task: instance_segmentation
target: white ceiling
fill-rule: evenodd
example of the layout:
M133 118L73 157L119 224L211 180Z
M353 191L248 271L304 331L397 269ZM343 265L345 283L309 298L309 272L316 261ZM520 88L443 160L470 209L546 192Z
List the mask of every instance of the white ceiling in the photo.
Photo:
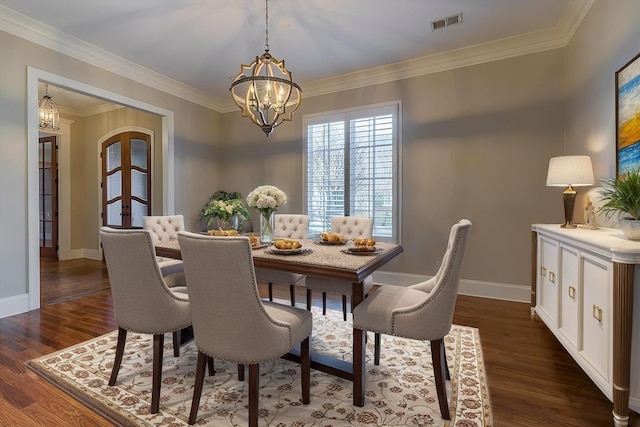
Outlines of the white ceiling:
M305 97L492 60L510 56L561 47L567 43L594 0L269 0L269 51L276 59L284 59L296 82L301 85ZM263 53L265 45L265 3L261 0L114 0L98 1L76 0L0 0L0 29L31 40L103 67L107 62L113 71L153 86L172 88L202 104L223 112L230 104L229 89L231 77L240 71L240 64L247 64ZM463 23L432 31L430 22L459 13L463 14ZM50 94L62 105L66 94L50 89Z

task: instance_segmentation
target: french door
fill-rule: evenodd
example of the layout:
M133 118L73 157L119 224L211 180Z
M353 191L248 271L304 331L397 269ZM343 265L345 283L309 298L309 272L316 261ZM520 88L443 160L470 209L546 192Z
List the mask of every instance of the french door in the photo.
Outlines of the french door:
M143 224L143 216L151 214L151 143L149 135L138 132L123 132L103 142L101 151L102 167L102 211L103 225L115 228L141 228Z
M39 226L40 256L46 258L58 259L58 177L57 144L55 136L39 137L39 149L38 153L39 171Z

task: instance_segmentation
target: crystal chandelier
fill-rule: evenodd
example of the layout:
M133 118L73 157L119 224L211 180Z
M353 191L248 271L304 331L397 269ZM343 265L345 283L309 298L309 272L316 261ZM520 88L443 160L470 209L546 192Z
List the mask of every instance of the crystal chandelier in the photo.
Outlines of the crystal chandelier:
M39 102L38 107L39 121L38 121L40 129L51 130L55 131L59 129L59 107L48 94L48 83L45 86L45 93Z
M268 0L265 0L266 41L264 54L248 65L241 65L241 71L234 77L230 88L233 101L242 111L241 116L250 118L256 125L260 126L267 137L271 134L274 128L284 121L291 121L293 112L299 107L302 97L302 91L299 85L293 82L291 72L286 69L284 60L279 61L271 56L269 52L268 23Z

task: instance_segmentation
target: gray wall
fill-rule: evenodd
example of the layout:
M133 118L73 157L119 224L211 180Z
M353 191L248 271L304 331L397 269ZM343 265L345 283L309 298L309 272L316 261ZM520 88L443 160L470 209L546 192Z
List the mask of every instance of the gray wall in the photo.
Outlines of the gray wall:
M237 113L221 114L1 32L0 41L3 57L0 66L0 259L0 305L27 291L26 66L31 66L175 112L175 211L184 214L192 228L205 201L217 189L241 191L245 195L257 185L270 183L281 187L292 198L282 212L302 212L302 115L395 100L402 100L403 163L402 230L405 253L389 264L389 271L425 275L434 274L452 223L465 216L475 222L462 277L467 280L516 287L524 291L529 286L530 256L530 223L562 221L561 189L544 186L549 157L565 154L591 154L597 176L615 175L614 72L638 52L640 4L637 0L598 0L566 48L468 67L371 87L304 99L292 123L286 123L266 140L259 129Z
M561 191L549 191L545 186L547 163L551 156L562 154L564 102L564 50L555 50L404 80L368 88L304 99L295 122L282 124L267 140L258 128L234 112L225 116L225 160L222 165L225 187L247 194L257 185L268 183L279 186L290 196L290 202L281 211L302 212L302 115L396 100L402 100L402 242L405 252L384 269L394 272L427 275L433 275L443 254L451 225L461 218L469 218L474 224L463 273L465 279L529 287L530 224L534 222L558 222L562 219Z
M47 49L4 32L0 32L0 49L2 53L0 64L0 299L0 317L18 296L25 294L28 290L27 203L27 66L31 66L48 72L171 111L175 112L175 183L177 190L175 196L175 211L183 213L189 223L195 226L201 207L210 195L210 186L200 186L201 182L216 183L219 179L219 171L216 166L216 146L219 142L221 114L149 87L118 76L99 68ZM84 225L73 222L72 233L75 228ZM91 167L97 164L97 160L89 159ZM80 150L73 149L72 154L82 155ZM97 206L97 201L91 199L90 206ZM98 141L85 141L95 146ZM82 137L83 132L76 132L75 136Z
M589 13L565 50L567 61L566 73L567 87L566 133L565 152L569 154L584 154L592 157L596 177L615 177L616 171L615 126L615 72L623 66L640 52L640 27L638 23L640 16L640 2L636 0L596 0Z

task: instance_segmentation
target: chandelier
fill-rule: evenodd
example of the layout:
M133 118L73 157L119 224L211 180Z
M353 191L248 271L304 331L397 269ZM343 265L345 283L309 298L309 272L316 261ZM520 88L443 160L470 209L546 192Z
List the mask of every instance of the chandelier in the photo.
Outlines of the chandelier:
M38 107L39 121L38 121L40 129L50 130L55 131L59 129L59 107L48 94L48 83L45 86L45 93L39 102Z
M293 112L299 107L302 97L302 91L299 85L293 82L291 72L286 69L284 60L279 61L271 56L269 52L268 23L268 0L265 0L265 11L266 33L265 52L249 65L241 65L241 70L233 79L230 89L233 101L241 110L242 117L247 117L260 127L268 138L275 127L284 121L291 121Z

